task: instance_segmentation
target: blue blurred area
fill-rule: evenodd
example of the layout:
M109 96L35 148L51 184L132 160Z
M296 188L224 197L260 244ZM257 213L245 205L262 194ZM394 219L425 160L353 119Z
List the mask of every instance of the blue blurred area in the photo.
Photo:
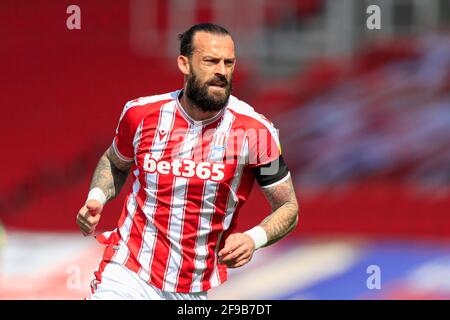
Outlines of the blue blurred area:
M408 243L387 242L378 244L373 243L365 247L361 258L350 268L340 275L323 281L310 287L301 289L273 299L294 299L300 297L307 297L311 299L401 299L422 298L439 296L446 299L450 294L448 287L442 289L437 287L431 288L424 292L418 288L414 287L414 283L409 278L411 274L425 265L443 259L448 259L443 267L449 269L450 250L448 246L431 244L427 245ZM379 267L380 287L368 287L367 282L371 282L370 276L374 274L369 267L374 266ZM440 274L427 274L429 278L440 279Z

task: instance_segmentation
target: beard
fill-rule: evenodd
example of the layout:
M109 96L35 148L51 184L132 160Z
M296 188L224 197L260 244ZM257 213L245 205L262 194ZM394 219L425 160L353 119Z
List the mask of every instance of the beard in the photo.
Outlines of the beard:
M232 78L229 82L224 75L217 75L212 79L202 84L194 72L193 71L187 80L186 91L186 96L199 108L203 111L219 111L225 107L227 103L232 90ZM222 85L225 90L222 94L218 94L210 93L208 91L209 86L214 83Z

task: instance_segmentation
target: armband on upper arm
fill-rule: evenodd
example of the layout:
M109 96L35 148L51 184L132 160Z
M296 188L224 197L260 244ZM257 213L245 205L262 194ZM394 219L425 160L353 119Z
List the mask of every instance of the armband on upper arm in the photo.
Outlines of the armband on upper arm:
M266 188L278 183L280 183L285 180L289 177L289 170L281 154L278 158L273 161L266 164L262 165L252 168L252 171L258 183L261 187Z

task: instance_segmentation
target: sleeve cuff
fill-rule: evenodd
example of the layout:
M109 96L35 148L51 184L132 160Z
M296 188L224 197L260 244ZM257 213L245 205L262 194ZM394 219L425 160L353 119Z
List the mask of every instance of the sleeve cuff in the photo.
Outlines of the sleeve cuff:
M125 162L133 162L134 160L135 159L131 158L125 156L119 151L116 143L116 139L114 137L112 145L112 149L119 159Z

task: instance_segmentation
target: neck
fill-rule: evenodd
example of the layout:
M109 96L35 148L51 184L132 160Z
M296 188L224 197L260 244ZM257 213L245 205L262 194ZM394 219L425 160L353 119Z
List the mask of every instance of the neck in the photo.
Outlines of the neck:
M179 99L180 103L184 110L189 116L190 117L196 121L201 121L209 119L221 112L221 110L217 111L204 111L196 105L189 99L185 93L185 89L181 94L181 98Z

